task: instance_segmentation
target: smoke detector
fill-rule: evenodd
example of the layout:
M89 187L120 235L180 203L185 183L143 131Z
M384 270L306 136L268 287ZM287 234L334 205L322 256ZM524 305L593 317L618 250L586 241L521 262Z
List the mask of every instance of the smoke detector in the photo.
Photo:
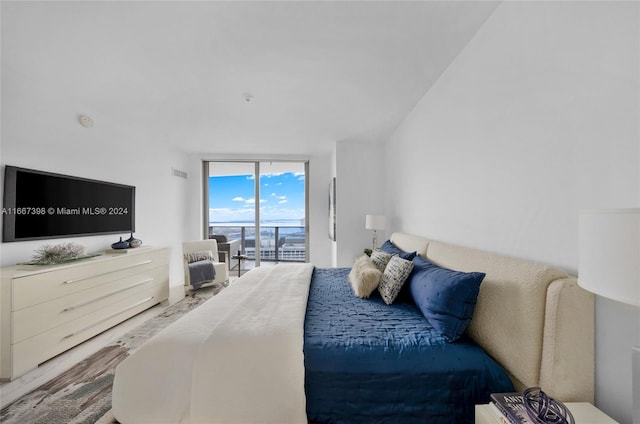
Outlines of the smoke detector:
M93 119L90 117L86 115L80 115L79 117L79 121L82 126L86 128L90 128L93 127L94 123Z

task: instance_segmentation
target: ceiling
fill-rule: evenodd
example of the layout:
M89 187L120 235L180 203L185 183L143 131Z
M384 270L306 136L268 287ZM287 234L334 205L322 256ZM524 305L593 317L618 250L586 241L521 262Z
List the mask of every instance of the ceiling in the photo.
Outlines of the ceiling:
M19 119L34 111L61 120L87 113L96 122L91 131L110 131L125 138L132 134L145 142L169 145L189 152L310 154L331 151L336 141L379 141L386 140L496 8L497 2L473 1L337 1L229 2L212 1L2 2L2 93L3 119Z

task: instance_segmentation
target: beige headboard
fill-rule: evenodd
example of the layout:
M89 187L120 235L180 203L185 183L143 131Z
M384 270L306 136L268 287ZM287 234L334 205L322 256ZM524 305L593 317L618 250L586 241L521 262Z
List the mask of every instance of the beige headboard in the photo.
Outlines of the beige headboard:
M577 286L576 279L560 269L536 262L430 240L422 237L401 233L394 233L390 240L404 251L416 251L438 265L455 270L485 272L486 276L481 285L478 300L472 321L467 331L469 335L509 372L517 390L539 385L546 393L563 401L594 401L594 296Z

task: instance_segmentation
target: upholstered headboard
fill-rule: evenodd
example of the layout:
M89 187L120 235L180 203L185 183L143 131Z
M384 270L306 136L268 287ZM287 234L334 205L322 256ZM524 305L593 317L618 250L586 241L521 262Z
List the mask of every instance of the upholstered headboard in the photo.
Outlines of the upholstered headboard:
M576 278L557 268L536 262L430 240L422 237L401 233L394 233L390 240L404 251L415 251L440 266L460 271L485 273L472 321L467 331L469 335L509 372L517 390L539 385L547 393L563 401L582 401L593 402L594 394L594 296L577 286Z

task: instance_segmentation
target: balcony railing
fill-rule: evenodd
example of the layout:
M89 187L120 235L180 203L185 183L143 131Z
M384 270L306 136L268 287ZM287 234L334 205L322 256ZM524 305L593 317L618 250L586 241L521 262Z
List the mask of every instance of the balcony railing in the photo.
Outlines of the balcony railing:
M287 262L306 262L306 238L304 226L260 225L260 261ZM222 234L226 235L229 240L240 240L241 248L241 253L247 256L251 260L255 260L255 254L256 250L255 241L255 225L243 225L231 224L227 225L213 224L209 226L209 236ZM232 255L238 252L231 252Z

